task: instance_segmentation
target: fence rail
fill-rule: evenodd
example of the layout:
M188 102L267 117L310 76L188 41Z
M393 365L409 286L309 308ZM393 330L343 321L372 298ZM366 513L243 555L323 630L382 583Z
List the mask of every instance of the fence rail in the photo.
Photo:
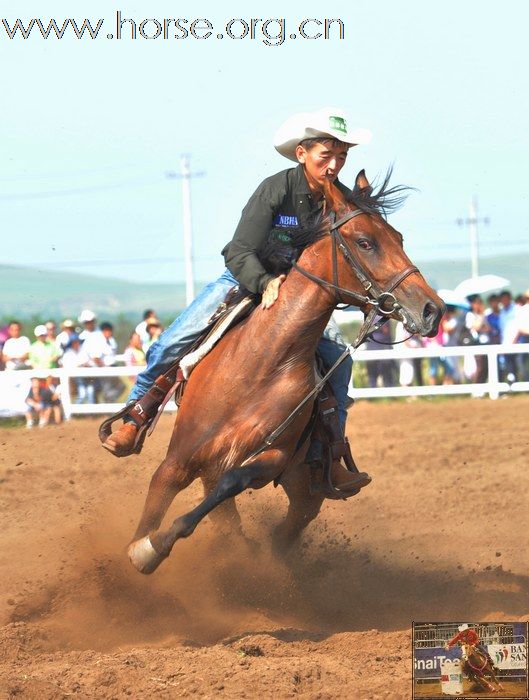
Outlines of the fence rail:
M364 388L355 386L352 376L349 394L354 398L366 399L417 396L454 395L487 395L492 399L498 399L501 394L516 392L529 392L529 380L510 383L500 381L498 368L499 356L510 354L529 354L529 344L519 345L495 345L448 347L412 348L397 347L393 349L377 350L356 350L353 356L355 361L368 362L378 360L405 360L417 358L443 358L451 356L460 357L483 355L487 357L488 377L487 382L476 384L472 383L445 385L398 386L388 387ZM30 378L37 376L55 376L60 379L61 397L66 418L79 414L96 414L113 413L123 407L122 403L77 404L73 400L70 389L70 379L78 377L108 378L115 377L132 377L140 373L144 367L103 367L68 369L62 368L42 371L30 370L0 372L0 415L15 415L25 413L25 399L29 390ZM176 411L175 402L169 402L165 408L169 411Z

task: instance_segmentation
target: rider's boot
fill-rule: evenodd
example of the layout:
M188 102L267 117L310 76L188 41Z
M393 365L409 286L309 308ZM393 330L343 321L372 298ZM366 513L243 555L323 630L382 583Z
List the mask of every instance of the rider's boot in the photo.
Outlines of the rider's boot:
M331 466L330 473L331 480L334 487L341 491L349 491L353 489L359 490L371 482L371 477L366 473L352 472L338 460L334 460Z
M116 456L126 456L133 453L139 428L140 427L133 422L125 422L118 430L114 432L102 443L103 447Z
M122 457L140 453L147 433L152 431L159 415L159 411L165 404L174 390L180 396L183 391L184 377L176 362L165 374L159 376L151 388L138 400L130 404L113 416L103 421L98 432L103 447L118 457ZM124 424L116 431L112 433L112 424L122 418Z
M345 498L356 494L371 482L371 478L366 472L359 472L353 459L349 443L344 434L339 417L337 401L329 385L325 386L318 399L318 419L319 423L318 432L324 444L323 449L324 459L312 464L318 469L312 469L313 479L313 489L318 491L330 498Z

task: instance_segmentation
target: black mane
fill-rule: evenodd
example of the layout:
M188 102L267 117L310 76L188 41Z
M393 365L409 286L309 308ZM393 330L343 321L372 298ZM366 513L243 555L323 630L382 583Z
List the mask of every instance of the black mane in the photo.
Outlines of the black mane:
M288 272L306 247L314 243L328 234L330 224L329 215L325 214L317 217L311 225L303 227L297 231L292 242L287 243L271 237L260 252L259 256L263 265L268 272L275 275ZM393 168L389 167L380 185L376 187L376 192L372 186L364 188L355 187L345 198L347 203L355 206L364 212L370 214L379 214L385 218L402 206L408 195L414 188L402 185L389 186Z

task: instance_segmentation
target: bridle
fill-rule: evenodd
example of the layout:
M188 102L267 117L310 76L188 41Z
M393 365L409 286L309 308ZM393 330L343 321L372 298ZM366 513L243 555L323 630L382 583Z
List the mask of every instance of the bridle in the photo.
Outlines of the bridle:
M369 278L358 261L355 257L339 229L345 224L357 216L367 213L357 208L336 221L335 211L330 214L331 224L329 232L332 239L332 282L314 275L294 262L293 268L312 281L326 288L333 290L337 304L345 302L342 293L353 299L361 306L371 306L370 310L365 315L364 323L354 344L356 348L373 329L374 324L377 314L388 319L402 311L402 307L392 292L409 276L420 271L416 266L411 265L400 272L388 283L386 290L380 289L376 283ZM364 289L364 295L342 287L338 283L338 250L342 254Z
M386 320L403 309L392 293L409 275L420 272L416 266L410 266L399 272L389 284L386 291L381 290L376 283L370 280L353 254L339 230L341 226L360 214L366 213L359 209L353 211L336 221L335 213L331 212L331 226L329 232L332 238L333 283L328 281L309 272L294 262L292 268L319 285L334 290L336 303L343 303L342 293L352 298L361 305L372 307L365 315L365 320L351 348L357 349L371 332L378 327L375 322L378 314ZM348 346L335 362L298 404L284 421L273 431L264 440L244 461L241 466L245 466L250 461L270 447L292 423L308 403L314 400L330 377L350 353L351 349ZM338 249L356 275L365 291L365 295L341 287L338 283Z

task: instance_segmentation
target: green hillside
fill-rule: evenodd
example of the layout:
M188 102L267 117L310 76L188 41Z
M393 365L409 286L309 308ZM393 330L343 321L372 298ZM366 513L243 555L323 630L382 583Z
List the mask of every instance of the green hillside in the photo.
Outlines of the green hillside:
M15 316L22 318L50 317L57 319L68 317L76 317L83 308L93 309L101 318L114 318L121 315L137 317L146 308L153 307L161 317L170 317L185 306L185 289L183 283L137 283L96 276L12 266L0 265L0 318ZM510 279L512 292L518 293L529 288L529 254L525 254L484 258L480 262L480 272L498 274ZM431 284L437 288L454 288L458 282L469 276L469 262L459 260L442 260L417 263Z
M515 294L520 293L529 288L529 253L521 253L517 255L497 256L493 258L480 258L479 274L496 274L511 280L510 289ZM436 288L445 288L452 289L460 282L470 276L470 265L468 261L462 260L443 260L439 261L417 261L418 266L432 286Z
M111 318L122 314L138 316L146 308L152 307L161 315L171 315L185 306L185 286L181 284L142 284L115 279L82 274L0 265L0 317L15 316L22 318L30 318L40 316L55 318L76 317L83 308L91 308L101 317Z

